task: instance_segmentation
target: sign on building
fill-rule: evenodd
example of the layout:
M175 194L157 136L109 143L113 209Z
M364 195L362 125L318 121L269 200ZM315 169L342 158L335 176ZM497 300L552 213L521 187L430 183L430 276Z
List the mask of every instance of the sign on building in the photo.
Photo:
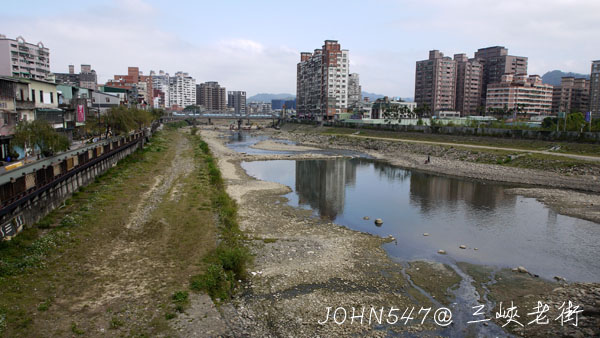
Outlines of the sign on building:
M77 122L85 122L85 112L84 105L78 105L77 108Z

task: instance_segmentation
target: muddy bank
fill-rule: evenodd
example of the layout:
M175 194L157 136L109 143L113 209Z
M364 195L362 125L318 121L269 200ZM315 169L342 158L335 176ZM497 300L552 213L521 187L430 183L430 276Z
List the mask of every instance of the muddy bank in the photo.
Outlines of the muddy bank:
M350 317L353 308L383 308L389 311L391 307L399 308L401 313L406 308L432 307L434 310L443 306L452 307L459 281L463 280L452 267L428 262L396 262L391 260L381 247L385 239L354 231L313 216L311 211L290 207L282 195L290 191L288 187L270 182L260 181L248 176L240 166L241 161L265 159L291 159L308 158L313 154L291 155L264 155L256 156L235 153L224 145L225 139L219 131L203 130L202 135L218 158L220 167L227 182L228 193L238 201L241 227L252 240L252 247L256 257L250 280L231 305L220 310L232 323L235 334L257 336L343 336L352 335L385 336L410 333L449 336L472 334L492 334L493 323L466 326L466 315L458 316L455 324L445 328L428 319L421 324L421 317L406 324L351 323L336 324L331 317L326 317L328 309L343 307ZM531 280L522 280L522 274L511 272L498 279L509 283L487 290L476 284L476 277L468 277L473 280L476 301L488 306L485 311L485 318L493 318L493 311L497 300L506 301L527 285L532 295L527 298L543 299L559 284L530 276ZM487 283L497 283L492 270L480 274ZM569 284L568 289L578 294L585 287ZM535 328L528 328L527 335L535 335L542 332ZM552 324L549 332L560 332ZM521 309L521 314L530 309ZM320 325L327 318L327 323Z

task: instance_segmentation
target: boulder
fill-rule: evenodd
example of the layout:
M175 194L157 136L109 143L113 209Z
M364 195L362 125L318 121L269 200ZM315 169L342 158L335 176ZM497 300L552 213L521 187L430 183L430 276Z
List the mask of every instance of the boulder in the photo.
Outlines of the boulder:
M373 222L377 225L381 225L383 224L383 220L379 218L378 218Z

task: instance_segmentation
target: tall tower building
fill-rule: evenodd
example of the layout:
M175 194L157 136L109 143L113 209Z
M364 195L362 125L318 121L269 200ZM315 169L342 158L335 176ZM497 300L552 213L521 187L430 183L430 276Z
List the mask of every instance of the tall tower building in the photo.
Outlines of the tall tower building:
M476 52L474 56L479 62L483 64L483 75L481 101L481 105L485 107L485 100L488 84L501 82L503 75L507 74L522 75L527 73L528 58L526 57L508 55L508 49L502 46L492 46L494 47L481 48Z
M356 104L362 101L361 89L359 75L360 74L354 73L348 75L348 107L351 107Z
M600 59L592 62L591 72L590 77L590 85L589 98L590 102L589 109L596 117L600 114Z
M169 77L169 105L172 106L176 105L184 108L188 106L194 105L196 101L195 79L191 77L188 73L182 72L176 72L175 76Z
M233 108L235 114L239 114L244 115L246 114L246 92L244 91L229 91L227 96L228 98L228 105L227 103L228 108Z
M313 54L306 52L301 53L301 59L297 66L297 112L300 117L311 118L322 120L333 120L335 113L342 113L347 111L348 103L349 51L341 49L341 45L335 40L326 40L321 49L316 49Z
M196 103L204 107L209 110L218 110L222 111L227 109L227 103L226 88L221 86L215 81L211 81L200 84L196 86Z
M454 60L456 63L456 100L455 109L461 113L461 115L473 115L477 114L482 94L482 87L483 65L476 59L470 59L464 54L454 54Z
M449 57L444 57L443 53L437 50L433 50L429 52L429 59L416 62L415 89L415 101L419 107L428 106L432 112L441 111L451 111L455 109L455 104L456 92L455 88L456 84L456 62Z

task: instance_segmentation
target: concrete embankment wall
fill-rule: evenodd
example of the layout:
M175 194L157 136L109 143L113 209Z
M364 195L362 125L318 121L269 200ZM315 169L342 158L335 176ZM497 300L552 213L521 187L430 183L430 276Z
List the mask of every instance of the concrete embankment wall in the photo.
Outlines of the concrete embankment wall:
M600 132L594 132L555 131L539 130L522 130L491 128L477 128L457 126L430 126L379 124L363 124L335 121L337 122L323 122L324 126L349 128L369 130L375 130L405 132L413 132L429 134L462 135L460 136L482 136L521 139L553 141L566 141L596 143L600 143ZM285 123L316 125L322 124L318 121L300 120L289 120Z
M150 133L141 132L115 140L91 150L79 153L73 156L59 160L53 165L43 167L15 179L11 178L10 182L0 186L0 197L2 204L0 210L0 240L9 240L25 228L34 224L53 210L58 207L78 189L94 181L96 177L104 173L122 159L128 156L143 146Z

